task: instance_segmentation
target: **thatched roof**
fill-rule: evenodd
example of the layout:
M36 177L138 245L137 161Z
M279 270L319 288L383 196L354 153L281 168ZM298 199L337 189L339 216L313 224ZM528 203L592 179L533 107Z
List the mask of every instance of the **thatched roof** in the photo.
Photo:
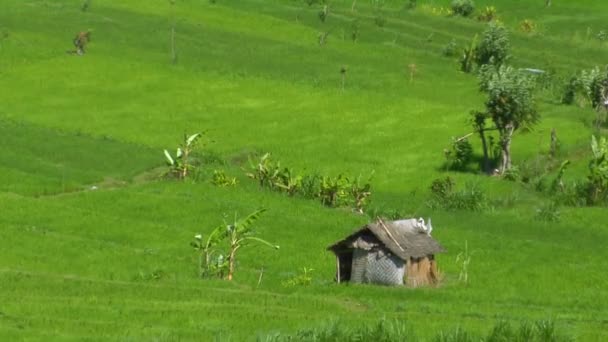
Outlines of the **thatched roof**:
M417 258L428 256L445 251L439 243L426 233L415 228L415 220L383 221L378 219L378 222L368 224L347 237L329 246L328 249L336 253L341 250L355 248L370 249L379 245L380 243L401 259L405 261L412 257Z

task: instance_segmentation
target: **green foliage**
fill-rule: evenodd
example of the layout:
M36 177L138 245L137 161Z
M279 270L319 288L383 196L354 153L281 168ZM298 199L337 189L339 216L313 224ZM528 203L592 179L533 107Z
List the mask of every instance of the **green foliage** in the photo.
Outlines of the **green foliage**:
M257 163L255 163L249 158L250 168L251 172L246 173L247 176L253 179L257 180L260 186L272 189L275 187L279 180L279 174L281 171L280 162L276 162L272 161L270 153L266 153L262 155Z
M463 137L465 138L453 139L451 146L451 149L444 150L444 154L446 159L446 169L451 170L455 170L462 171L466 170L468 166L472 160L473 156L473 150L472 146L467 137Z
M326 176L321 177L319 196L321 203L329 207L336 207L341 206L347 204L347 197L350 189L348 179L341 174L336 177Z
M442 49L442 55L446 57L453 57L456 55L457 49L457 44L455 39L451 39Z
M235 186L238 182L236 178L227 176L223 170L214 170L211 182L215 185L220 187Z
M594 136L592 136L591 146L592 158L589 164L588 187L587 200L590 205L595 205L601 203L605 203L608 199L608 142L605 137L601 137L599 140Z
M300 329L292 335L278 333L273 335L267 336L263 339L258 339L258 341L269 342L289 342L304 341L327 342L369 341L381 342L404 341L411 341L417 338L406 324L397 320L384 320L384 319L373 325L360 325L356 327L348 326L339 321L334 321L321 327Z
M482 211L488 208L488 198L480 187L475 183L466 183L462 189L456 191L456 182L449 176L443 179L437 179L432 182L431 188L431 198L427 201L427 205L433 209L472 211Z
M265 153L256 164L250 161L250 171L246 174L251 178L258 180L260 186L273 190L285 192L290 196L299 195L306 198L315 199L319 199L321 203L329 207L352 206L357 212L362 213L365 207L369 202L369 198L371 195L371 180L373 173L366 182L362 181L361 174L357 177L347 177L341 174L336 177L324 176L317 174L300 175L295 173L292 169L286 167L282 168L279 162L274 162L271 158L269 153Z
M497 11L495 7L493 6L487 6L478 14L477 19L479 21L486 22L490 22L498 18Z
M516 130L529 130L541 119L536 109L533 93L535 83L529 76L509 66L496 67L492 65L485 65L481 68L479 77L480 89L489 95L485 104L487 117L492 120L500 136L499 144L502 158L500 168L501 174L511 167L511 160L510 149L512 136Z
M238 219L236 214L232 223L225 223L213 229L205 241L201 235L195 235L195 241L190 244L200 253L199 269L200 267L202 277L207 277L216 276L222 278L227 271L227 280L232 280L235 269L236 255L237 251L253 242L276 249L280 249L278 245L274 245L260 238L256 237L252 226L267 209L259 209L242 219ZM222 244L223 244L226 251L222 253Z
M415 9L417 5L417 0L408 0L406 5L406 9L411 10Z
M187 178L191 171L195 169L197 166L192 158L192 154L198 146L199 139L202 137L203 133L197 133L190 135L184 134L184 138L182 144L177 148L175 156L172 156L165 148L164 153L166 158L166 162L170 169L169 170L168 174L180 179L184 179Z
M313 278L312 278L311 274L314 270L311 268L303 267L301 273L298 274L282 282L282 285L286 287L294 287L307 286L311 285L312 281Z
M458 281L463 283L468 286L469 282L469 266L471 261L472 253L469 253L468 248L468 241L465 241L465 246L464 250L457 255L455 261L459 268L460 272L459 271Z
M451 4L451 8L454 14L460 16L465 17L469 17L474 12L475 8L474 1L472 0L453 0Z
M373 172L366 182L362 181L362 176L360 175L352 180L347 179L350 184L350 195L352 200L352 204L354 208L357 212L362 213L369 203L369 198L371 195L371 180L373 176Z
M258 342L297 342L301 341L332 342L373 341L381 342L404 341L421 341L413 329L405 321L381 319L378 323L370 325L366 324L354 326L348 325L341 321L334 321L316 328L303 328L292 334L275 333L258 338ZM473 342L477 341L494 342L510 341L521 342L549 342L572 341L568 337L558 334L553 321L539 321L532 323L528 321L522 321L518 327L513 327L509 321L502 320L495 323L485 337L478 336L460 327L454 329L450 331L439 331L431 340L437 342Z
M329 15L329 6L328 4L324 4L321 9L318 13L318 16L322 23L326 23L325 22Z
M283 168L278 172L275 183L275 186L279 189L285 192L290 196L292 196L301 191L303 177L299 175L294 174L293 170L289 168Z
M519 28L521 32L528 34L533 34L537 32L537 25L533 20L529 19L525 19L519 24Z
M559 222L561 214L558 202L553 201L539 207L536 211L535 218L540 221L547 222Z
M360 27L359 20L357 19L353 19L351 23L351 39L353 42L357 42L359 38L360 31Z
M477 59L477 47L476 49L478 36L476 33L472 39L470 45L463 50L463 54L460 60L460 70L463 72L468 73L472 72L475 65L474 63Z
M600 107L604 105L608 91L608 66L604 72L600 71L600 67L596 67L590 70L586 70L582 71L578 79L578 86L593 108L599 109Z
M480 41L475 50L475 61L479 67L484 65L491 64L499 66L505 63L509 57L510 43L508 32L504 25L496 22L490 22L483 33Z

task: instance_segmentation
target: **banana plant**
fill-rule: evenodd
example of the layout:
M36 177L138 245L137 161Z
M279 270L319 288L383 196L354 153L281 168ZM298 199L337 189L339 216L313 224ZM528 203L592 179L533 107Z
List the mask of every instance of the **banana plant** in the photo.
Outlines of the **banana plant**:
M295 175L293 171L289 168L285 168L277 174L277 181L275 182L275 186L284 191L288 193L289 196L292 196L299 192L302 186L302 181L303 177L299 175Z
M257 237L253 236L255 234L252 228L253 225L266 210L267 209L259 209L242 219L238 220L235 214L234 223L226 225L226 231L225 233L229 243L228 264L228 273L227 280L231 281L233 278L235 268L236 254L242 247L247 246L249 242L255 242L278 250L279 246Z
M191 154L196 147L199 139L204 134L199 132L191 135L184 134L184 141L176 150L175 158L172 156L169 151L165 149L164 152L167 164L170 168L170 172L179 178L184 179L187 177L190 170L194 169L195 165L192 163Z
M350 194L353 201L354 209L361 214L369 202L369 198L372 194L371 189L371 180L375 172L372 172L366 183L363 183L361 175L360 175L352 181L348 181L350 184Z
M274 163L271 159L270 153L265 153L260 159L258 163L254 164L250 159L250 167L252 172L247 173L246 175L251 178L258 180L261 187L275 188L278 176L280 172L280 162Z
M205 241L202 235L200 234L195 235L195 241L190 244L199 252L199 266L200 276L204 278L209 277L212 275L216 275L221 278L222 278L227 265L224 255L218 247L218 246L226 236L226 229L225 225L220 225L212 230L212 231Z

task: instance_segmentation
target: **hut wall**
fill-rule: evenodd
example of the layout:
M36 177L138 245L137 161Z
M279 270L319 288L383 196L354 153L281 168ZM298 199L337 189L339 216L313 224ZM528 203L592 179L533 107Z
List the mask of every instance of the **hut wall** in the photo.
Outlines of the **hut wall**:
M351 275L350 281L353 283L361 283L365 282L365 273L367 266L367 257L368 251L356 248L353 251Z
M367 250L355 249L353 253L353 260L351 278L351 282L358 283L370 283L388 285L402 285L404 280L405 266L404 262L396 256L389 253L382 249Z

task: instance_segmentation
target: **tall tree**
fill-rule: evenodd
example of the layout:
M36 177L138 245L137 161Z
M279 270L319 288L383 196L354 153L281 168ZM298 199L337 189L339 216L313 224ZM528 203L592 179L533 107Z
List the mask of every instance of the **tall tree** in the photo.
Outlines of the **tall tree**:
M535 107L535 102L533 94L534 82L527 74L504 65L497 67L490 65L484 65L480 71L480 90L487 93L488 97L485 104L486 108L486 116L492 120L499 135L499 143L501 150L501 158L499 170L501 174L512 167L511 154L511 145L513 134L519 130L527 130L533 127L539 120L539 115Z

